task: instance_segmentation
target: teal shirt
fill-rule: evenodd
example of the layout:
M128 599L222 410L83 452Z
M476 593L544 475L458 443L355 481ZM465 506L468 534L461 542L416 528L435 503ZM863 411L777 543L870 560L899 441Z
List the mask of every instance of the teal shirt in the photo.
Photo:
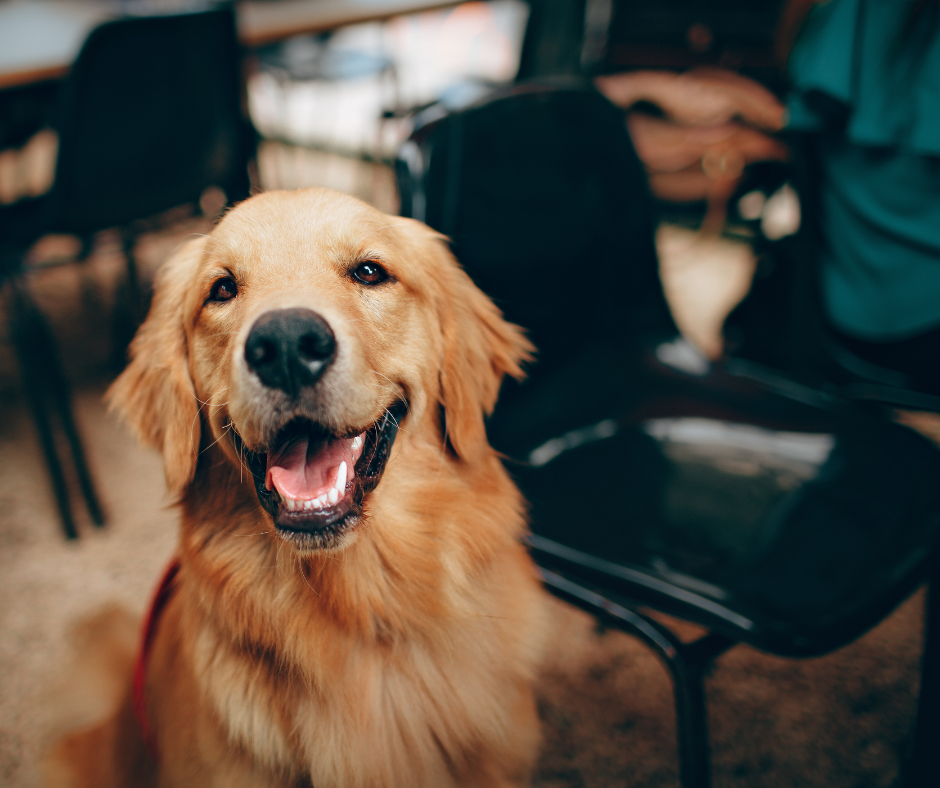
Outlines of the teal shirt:
M788 106L790 129L819 132L817 147L821 168L820 203L823 244L820 256L824 300L831 320L838 329L862 339L887 341L903 339L940 326L940 33L928 38L922 28L898 46L912 0L832 0L813 9L792 52L789 67L793 88Z

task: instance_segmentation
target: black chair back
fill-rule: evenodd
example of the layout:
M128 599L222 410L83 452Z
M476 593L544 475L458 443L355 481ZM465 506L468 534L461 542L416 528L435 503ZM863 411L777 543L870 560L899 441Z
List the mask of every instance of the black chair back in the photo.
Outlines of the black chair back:
M55 230L82 233L127 223L198 199L207 185L221 186L232 200L248 196L247 162L253 139L242 112L240 60L232 8L169 16L119 19L100 26L90 34L64 87L59 130L60 148L51 205Z
M595 91L576 85L527 84L510 88L464 110L419 126L398 159L402 213L421 219L450 237L458 260L511 321L524 326L537 349L537 360L522 385L506 380L488 433L499 450L512 454L552 423L560 430L573 429L607 413L637 378L631 371L638 353L677 333L660 285L654 241L653 207L643 171L627 133L621 112Z
M529 85L513 88L483 103L418 129L399 164L403 214L417 217L452 238L455 254L480 287L504 310L507 318L527 328L540 351L539 368L559 362L603 338L630 343L637 336L676 333L658 278L652 205L642 167L634 151L620 111L598 93L580 88Z

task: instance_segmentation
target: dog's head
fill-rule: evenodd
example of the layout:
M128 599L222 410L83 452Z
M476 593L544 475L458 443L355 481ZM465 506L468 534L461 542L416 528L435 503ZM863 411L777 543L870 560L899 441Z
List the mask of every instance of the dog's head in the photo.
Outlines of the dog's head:
M526 340L473 284L450 254L442 237L416 221L386 215L348 196L318 189L295 192L272 192L253 197L229 212L210 236L192 240L159 271L151 311L131 346L131 361L110 392L111 399L144 441L162 451L170 493L183 497L198 473L211 473L210 463L199 460L210 448L232 466L247 469L245 483L254 486L259 503L273 520L276 534L300 550L331 549L351 544L363 515L363 500L379 485L398 429L434 433L451 463L479 463L488 453L483 417L493 408L503 374L520 375L520 364L531 351Z

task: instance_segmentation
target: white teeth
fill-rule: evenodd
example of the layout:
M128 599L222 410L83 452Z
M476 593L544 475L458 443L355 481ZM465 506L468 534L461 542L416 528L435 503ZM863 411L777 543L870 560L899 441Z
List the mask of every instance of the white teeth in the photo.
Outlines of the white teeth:
M344 461L338 466L333 488L314 499L295 499L282 497L285 508L291 512L321 509L329 505L335 505L344 496L348 477L348 464Z
M357 435L353 440L350 448L354 451L358 450L363 444L363 435Z

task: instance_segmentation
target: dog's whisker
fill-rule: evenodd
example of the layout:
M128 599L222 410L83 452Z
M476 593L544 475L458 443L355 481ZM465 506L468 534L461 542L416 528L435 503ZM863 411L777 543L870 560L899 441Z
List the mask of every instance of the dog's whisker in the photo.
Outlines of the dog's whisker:
M239 481L241 482L243 479L243 471L248 471L251 475L251 470L246 466L242 453L243 449L239 448L238 452L239 468Z
M384 399L390 396L398 398L399 392L391 388L387 384L375 383L370 387L375 391L383 395L380 399Z
M220 239L214 236L203 233L194 232L187 235L191 238L203 238L215 244L223 249L227 249L227 244Z
M400 425L398 421L395 416L389 408L384 408L384 411L387 415L390 420L395 424L396 428L400 428ZM403 429L402 432L406 432Z
M190 426L190 446L194 447L195 428L197 421L199 420L201 411L204 404L196 397L199 406L194 416ZM198 446L194 448L198 456Z
M222 403L220 405L214 404L209 400L203 400L197 395L193 392L193 397L201 406L212 407L219 407L228 404L228 402ZM228 390L228 387L224 387L216 394L220 395Z
M223 531L223 533L230 536L254 536L265 535L271 533L270 529L269 531L265 531L252 533L238 533L230 531Z
M253 472L246 465L243 452L246 450L243 444L239 440L237 448L237 456L239 463L239 481L242 482L244 478L242 473L247 470L250 476L254 477ZM226 426L226 430L230 430L234 431L234 425L230 420Z
M225 403L214 404L209 400L202 400L194 391L192 395L201 406L212 407L218 408L229 404L227 400ZM229 390L230 386L224 386L217 392L215 396L220 396Z
M302 558L299 556L297 556L298 569L305 583L317 597L321 594L315 590L311 584L310 584Z
M228 432L233 428L230 422L225 428L220 436L214 441L203 449L200 454L204 453L210 449L218 443L227 436Z
M403 389L386 375L374 369L369 369L372 373L385 379L396 391L404 400L405 398L405 393Z

